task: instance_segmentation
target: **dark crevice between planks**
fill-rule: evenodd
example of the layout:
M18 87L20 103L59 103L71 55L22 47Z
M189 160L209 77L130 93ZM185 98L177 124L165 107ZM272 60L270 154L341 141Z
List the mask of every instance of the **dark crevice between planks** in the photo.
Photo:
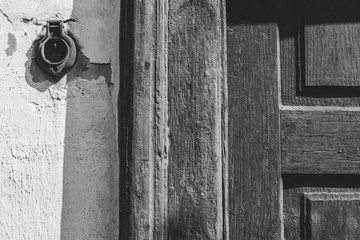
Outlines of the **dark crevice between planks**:
M278 13L276 17L273 16L270 11L266 14L261 15L246 8L240 9L243 4L239 1L231 1L227 0L227 4L228 12L239 13L232 17L228 17L227 20L229 25L235 25L245 23L278 23L280 36L281 40L288 37L294 37L298 34L298 30L306 26L313 25L317 25L355 23L360 23L360 17L358 10L360 7L360 2L356 0L346 0L342 1L330 0L319 0L315 1L307 0L278 0L277 7L278 5ZM312 1L312 7L319 9L318 14L312 18L306 18L306 23L304 22L306 9L304 11L304 1ZM253 1L253 5L259 4L259 1ZM324 6L334 6L325 10ZM298 24L298 29L295 28L294 23ZM274 4L270 0L268 4ZM257 7L269 7L264 5ZM247 11L249 12L241 15L240 14Z
M274 9L276 2L275 0L266 1L262 0L245 1L233 0L227 0L226 5L227 25L231 27L231 26L235 26L241 24L260 24L273 23L277 22L276 12L270 11L268 9Z
M130 0L121 0L120 41L120 89L118 102L119 126L118 138L119 140L119 159L120 163L119 184L119 212L119 220L120 224L119 233L119 240L130 239L131 228L132 226L130 218L131 214L131 203L130 199L131 181L131 161L132 157L131 150L131 142L133 125L132 106L133 77L134 41L134 1Z
M283 184L283 189L285 190L293 188L306 187L332 188L360 188L360 175L354 174L335 174L337 175L329 174L282 174Z

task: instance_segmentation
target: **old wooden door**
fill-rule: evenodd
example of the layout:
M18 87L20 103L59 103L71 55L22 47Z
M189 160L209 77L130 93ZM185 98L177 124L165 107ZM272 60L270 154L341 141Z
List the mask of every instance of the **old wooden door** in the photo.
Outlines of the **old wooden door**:
M229 110L228 116L229 148L229 197L230 239L305 239L309 240L350 239L360 239L360 57L360 2L353 0L294 0L264 1L227 1L228 82Z
M299 239L303 240L360 239L360 13L360 2L354 0L122 0L121 76L119 109L120 191L120 239L236 239Z

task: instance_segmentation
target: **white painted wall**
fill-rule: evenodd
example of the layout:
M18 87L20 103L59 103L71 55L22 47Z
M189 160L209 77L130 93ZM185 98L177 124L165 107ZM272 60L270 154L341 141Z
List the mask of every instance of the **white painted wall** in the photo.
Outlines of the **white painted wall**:
M118 52L119 0L0 0L0 240L18 240L87 239L117 239L118 217L118 174L116 113L116 106L118 87ZM72 78L65 76L60 82L53 84L45 78L32 74L30 66L35 67L31 46L34 40L44 31L43 27L48 20L60 19L64 20L72 18L77 22L69 22L68 27L79 40L84 54L91 62L87 71L79 73L80 77Z

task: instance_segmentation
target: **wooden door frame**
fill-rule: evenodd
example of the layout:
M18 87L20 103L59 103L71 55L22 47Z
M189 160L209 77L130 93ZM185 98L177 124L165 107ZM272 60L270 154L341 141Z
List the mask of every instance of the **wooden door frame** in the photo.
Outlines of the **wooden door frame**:
M119 195L120 207L120 229L119 239L168 239L174 229L169 229L168 210L168 191L168 175L170 143L169 131L175 131L169 128L168 74L169 6L169 1L159 0L121 0L120 55L120 90L118 106L119 118L120 191ZM196 199L208 205L210 213L204 223L208 236L215 239L227 239L228 222L227 217L227 136L227 110L225 26L225 15L224 0L212 0L210 1L179 1L185 8L190 4L202 5L198 8L215 14L214 19L219 22L210 23L210 27L216 34L214 41L206 42L210 47L214 46L215 41L221 39L218 43L219 48L213 48L217 53L213 59L199 59L205 61L210 61L220 56L222 62L216 65L220 74L216 78L200 84L212 84L217 91L211 93L214 99L208 103L211 108L215 107L214 111L207 112L214 121L217 137L212 137L210 142L205 141L201 143L219 156L216 163L209 161L208 167L214 167L213 173L220 182L214 182L217 186L211 186L206 199ZM185 228L178 234L191 234ZM207 104L204 100L196 103ZM200 129L196 128L195 132L204 131Z
M197 233L187 227L197 223L191 218L182 230L172 228L169 215L173 213L168 209L169 191L169 166L175 161L169 157L171 152L178 150L176 144L170 143L170 134L183 140L179 133L170 126L170 104L179 105L177 101L170 103L171 99L177 96L170 95L169 84L180 84L173 72L178 69L186 71L186 65L168 61L175 53L169 47L175 39L180 47L181 40L196 44L189 34L191 30L177 23L183 23L190 19L196 21L205 14L211 20L199 19L208 25L208 32L199 33L196 37L200 39L209 32L212 37L205 42L205 46L214 51L214 55L195 56L196 60L212 64L214 72L206 73L201 82L196 80L200 75L193 78L198 87L194 95L202 96L205 86L211 86L209 100L198 99L187 103L210 109L201 117L208 116L214 124L213 131L207 131L207 123L199 123L193 131L200 134L210 134L209 141L200 138L201 146L208 149L218 157L209 161L199 160L200 164L213 169L214 178L219 181L213 181L204 198L192 195L202 204L210 209L203 223L200 223L209 239L228 239L232 237L229 231L229 207L228 144L228 99L225 0L121 0L120 55L120 90L118 106L119 122L120 189L119 193L120 209L120 230L119 239L173 239L171 234L183 234L181 239L194 239ZM269 28L265 26L239 29L248 35L244 40L249 52L258 53L257 45L250 46L251 42L259 42L266 43L264 36L269 34ZM252 81L260 81L254 88L244 89L252 96L259 94L268 95L273 88L255 88L268 85L265 74L261 79L252 78L252 73L245 72ZM280 165L276 162L270 170L264 169L253 175L263 177L262 188L277 188L266 181L268 172L275 170L280 172ZM258 147L268 152L269 145L277 149L279 137L276 129L274 139L266 144L257 146L248 146L249 153ZM262 4L255 4L243 1L246 10L242 10L245 15L255 10ZM280 226L276 223L271 236L275 239L280 236ZM277 118L262 130L266 136L267 128L279 127ZM261 128L264 124L260 113L259 117L255 117L255 125ZM256 129L248 129L243 138L251 137ZM183 10L200 11L199 15L189 15ZM277 91L272 94L272 101L277 102ZM245 216L235 216L240 212L235 212L233 216L246 220ZM190 167L183 172L185 178L191 169ZM255 159L255 165L261 164L262 159ZM261 63L261 57L250 60ZM254 237L257 232L250 232L247 236ZM205 177L201 173L195 172L196 177ZM267 225L273 225L265 220L264 231ZM251 205L250 200L242 199L249 202L243 206ZM279 183L279 176L275 176L275 180ZM268 114L278 114L277 110ZM280 201L276 196L272 201ZM241 180L247 180L245 174ZM272 80L277 81L274 74ZM180 215L180 219L188 218ZM264 8L264 14L269 10ZM271 32L277 28L270 28ZM269 161L278 161L276 158ZM277 211L274 215L279 216Z

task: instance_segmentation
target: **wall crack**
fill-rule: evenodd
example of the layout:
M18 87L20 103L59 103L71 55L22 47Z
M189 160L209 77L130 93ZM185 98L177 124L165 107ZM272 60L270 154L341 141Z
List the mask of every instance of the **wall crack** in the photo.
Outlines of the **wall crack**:
M0 10L1 14L6 18L8 22L10 22L14 27L14 25L9 16L1 9Z

